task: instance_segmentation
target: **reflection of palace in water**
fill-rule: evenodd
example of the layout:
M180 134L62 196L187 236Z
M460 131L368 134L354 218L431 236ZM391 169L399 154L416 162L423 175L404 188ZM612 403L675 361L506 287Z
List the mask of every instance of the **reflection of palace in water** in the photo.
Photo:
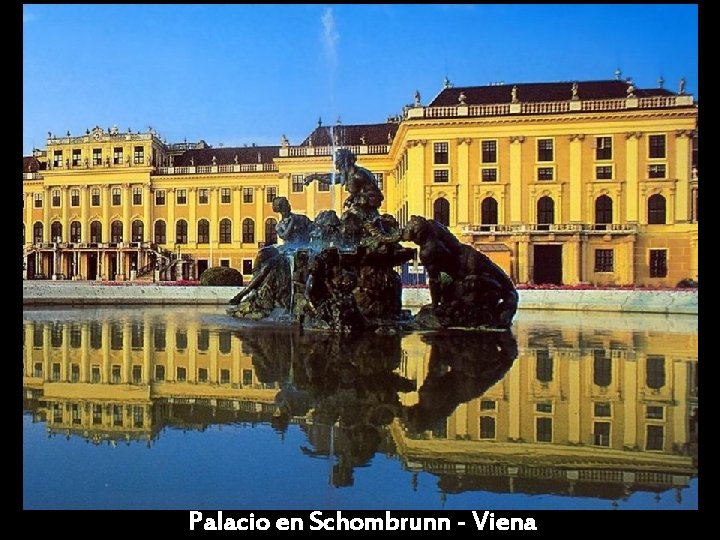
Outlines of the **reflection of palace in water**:
M550 493L618 499L637 491L662 491L686 487L697 474L697 332L628 329L596 330L564 325L540 326L523 318L512 329L517 338L517 359L514 339L505 358L491 365L488 348L480 352L470 341L437 340L427 335L412 334L401 337L375 337L365 356L377 356L378 347L384 347L386 365L405 380L415 381L415 390L378 372L362 384L362 402L339 380L337 388L310 386L314 409L294 414L319 454L324 452L312 434L323 426L317 414L341 402L345 417L351 411L380 410L366 405L376 402L398 416L375 425L384 436L365 449L364 461L376 451L396 453L407 470L434 474L443 493L471 491ZM163 428L203 429L212 424L269 422L281 415L279 393L289 377L302 384L296 356L311 343L319 343L315 363L330 354L332 344L306 338L241 337L236 332L203 324L195 317L184 317L182 312L141 310L106 318L68 316L48 318L27 313L23 323L24 405L36 421L46 421L49 435L79 436L96 443L146 441L149 446ZM453 372L459 385L468 373L476 386L467 389L444 386ZM467 369L475 354L486 359L482 370ZM342 354L361 354L354 344ZM390 393L400 396L396 407Z

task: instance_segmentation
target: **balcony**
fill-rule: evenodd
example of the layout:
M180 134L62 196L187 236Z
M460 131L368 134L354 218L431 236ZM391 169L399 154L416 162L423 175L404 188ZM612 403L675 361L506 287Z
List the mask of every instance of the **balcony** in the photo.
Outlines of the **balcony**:
M234 173L257 172L276 172L278 169L274 163L250 163L248 164L231 164L227 165L195 166L157 167L154 174L159 175L184 175L207 174L223 174Z
M377 145L352 145L348 146L342 145L336 148L331 146L289 146L280 148L279 153L279 157L302 157L325 156L329 156L333 155L333 151L339 148L345 148L357 155L378 155L387 154L389 149L389 144L381 144Z
M522 234L571 234L582 233L588 235L618 235L637 234L637 226L633 224L608 224L565 223L561 224L526 224L504 225L478 225L466 226L461 233L468 235L477 236L506 236Z

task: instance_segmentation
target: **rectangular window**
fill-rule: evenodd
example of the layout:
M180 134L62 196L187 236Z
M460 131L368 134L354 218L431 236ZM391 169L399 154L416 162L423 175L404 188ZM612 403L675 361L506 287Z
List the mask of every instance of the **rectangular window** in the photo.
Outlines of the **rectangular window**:
M253 271L252 264L252 259L243 259L242 264L242 274L247 275L253 274L252 273L252 269Z
M113 152L113 164L118 165L123 163L123 148L121 147L114 147Z
M123 425L123 409L122 405L113 405L113 426L118 426L118 427Z
M292 175L291 180L292 178L292 192L294 193L298 193L303 191L304 185L304 181L303 183L304 178L303 175Z
M73 324L70 328L70 346L73 348L80 348L82 343L82 336L81 329L79 325Z
M80 368L79 364L77 364L73 363L72 365L71 363L71 372L70 381L73 382L79 382L80 374Z
M550 402L542 402L540 403L536 403L536 412L543 413L552 413L552 403Z
M594 422L593 431L593 444L597 446L610 446L610 422Z
M646 408L646 419L656 419L660 420L664 419L664 406L652 406L648 405Z
M438 143L434 143L434 164L449 164L448 142L440 142Z
M183 329L177 329L175 339L176 337L176 350L183 350L187 349L187 345L188 341L186 329L182 328Z
M41 193L35 193L34 196L34 207L37 208L42 208L43 204L43 194Z
M652 164L648 166L648 178L666 178L666 164Z
M141 187L133 187L132 204L135 205L142 205L142 191L143 191Z
M480 410L495 410L496 408L496 402L493 400L481 400L480 405Z
M664 427L660 425L648 425L647 428L646 446L646 450L663 450L664 444Z
M208 381L208 369L206 368L199 368L198 371L198 382L205 383Z
M131 348L134 350L140 350L143 348L144 334L144 326L141 322L133 321L131 327Z
M55 382L60 380L61 373L61 369L60 363L53 363L52 366L51 377L51 381Z
M328 192L330 189L330 185L329 180L323 178L318 180L318 191L323 192Z
M384 173L373 173L375 177L377 184L379 190L382 191L384 187Z
M667 249L651 249L649 255L650 277L658 277L663 278L667 276Z
M611 417L611 407L610 403L606 402L595 402L594 405L594 417Z
M75 166L79 166L81 165L82 157L81 150L79 149L73 149L72 152L72 165Z
M98 148L94 148L92 151L92 160L93 165L101 165L102 163L102 149Z
M177 367L176 372L176 381L181 382L185 382L187 379L187 371L185 367Z
M614 249L595 249L595 259L594 272L614 272Z
M121 381L121 366L116 364L111 366L111 383L115 384L119 384Z
M100 189L94 187L91 191L91 206L96 207L100 206Z
M155 368L155 373L154 380L157 381L164 381L165 379L165 366L163 365L156 365Z
M608 180L612 179L612 166L596 166L596 179L601 180Z
M92 424L95 425L101 425L102 423L102 405L98 404L94 404L92 407Z
M53 208L54 207L59 207L61 203L61 193L59 189L54 189L56 190L52 190L51 199Z
M121 188L117 187L111 189L111 196L112 204L113 206L117 206L121 205Z
M80 205L80 190L78 189L72 189L71 192L71 206L75 207L79 207Z
M554 176L554 167L539 167L537 170L537 181L549 181L553 180Z
M497 168L482 168L481 171L481 182L497 182Z
M243 203L252 203L253 201L253 196L254 190L253 188L249 188L245 187L247 188L243 188Z
M185 205L187 202L187 190L185 189L177 189L176 192L176 204L181 205Z
M494 417L490 416L480 416L480 430L479 439L494 439L496 434L496 422Z
M445 169L441 170L435 170L434 173L434 182L439 183L445 183L449 182L449 171Z
M205 188L201 188L199 189L198 190L198 204L208 204L209 202L209 189Z
M93 365L91 368L91 382L94 383L100 383L101 381L101 377L100 366L98 365Z
M595 145L596 155L596 160L608 160L612 159L612 137L596 137Z
M221 369L220 372L220 383L223 384L229 384L230 382L230 370L228 369Z
M166 329L164 325L157 325L154 330L154 349L157 351L164 351L166 347Z
M56 168L58 167L62 167L63 161L63 152L59 150L55 150L53 154L53 167Z
M201 329L197 331L197 350L201 352L207 351L209 348L209 329Z
M242 385L245 386L251 386L253 381L253 374L252 370L248 369L243 369L242 372Z
M158 206L165 206L166 196L165 190L156 190L155 193L155 205Z
M537 142L537 161L554 161L553 143L553 139L539 139Z
M134 146L134 164L137 164L142 165L144 162L144 147L142 146Z
M134 384L138 384L142 383L142 366L138 365L133 365L132 368L131 377L133 385Z
M271 186L266 188L266 202L268 203L272 203L274 198L277 196L277 190L275 187Z
M649 135L648 140L649 158L653 159L658 158L666 158L666 140L665 135Z
M493 140L488 141L482 141L481 146L481 159L482 163L497 163L497 142Z
M548 417L537 417L536 420L536 442L552 442L552 418Z
M231 202L231 189L229 188L221 188L220 193L220 202L223 204L230 204Z

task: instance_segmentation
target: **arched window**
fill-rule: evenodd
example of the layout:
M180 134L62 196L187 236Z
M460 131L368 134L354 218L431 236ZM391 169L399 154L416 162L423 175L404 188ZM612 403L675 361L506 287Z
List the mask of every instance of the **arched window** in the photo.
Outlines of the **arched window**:
M605 387L610 386L612 379L612 363L611 359L607 357L604 350L595 349L594 352L593 381L595 385Z
M242 223L242 243L255 243L255 234L254 221L249 218L245 218Z
M208 244L210 240L209 238L210 232L209 220L204 219L198 220L197 229L197 243L202 244Z
M272 245L277 243L277 234L276 229L277 221L273 218L269 218L265 223L265 245Z
M37 244L43 242L43 222L36 222L33 226L33 243Z
M228 218L223 218L219 224L219 243L232 243L232 227L231 222Z
M604 230L606 229L605 225L612 223L613 217L612 215L613 211L613 203L611 198L606 195L600 195L595 202L595 221L597 230Z
M553 358L551 357L548 349L538 349L536 352L536 379L543 383L550 383L553 379Z
M78 221L72 221L70 225L70 242L75 243L79 243L81 240L81 223Z
M665 366L665 356L647 356L646 373L646 384L650 389L658 390L664 386L666 381Z
M110 242L114 243L118 243L123 241L123 225L121 221L116 220L111 223L111 238Z
M56 221L51 224L51 242L62 242L62 224L58 221Z
M186 221L181 219L176 222L176 244L187 244L188 238L188 225Z
M164 220L159 220L155 222L154 229L154 242L157 244L164 244L167 242L166 231L166 224Z
M132 242L143 242L144 232L144 223L140 220L134 220L132 223L132 230L131 232Z
M487 197L482 201L481 206L481 225L494 225L498 224L498 208L497 201L491 197Z
M654 194L648 198L648 224L666 224L666 201L665 197L659 194Z
M446 226L450 226L450 206L448 201L445 198L441 197L436 199L433 206L434 214L434 220Z
M97 221L90 222L90 243L102 243L102 226L101 222Z
M554 203L553 199L547 196L542 196L537 203L537 217L538 229L543 230L549 230L549 225L554 223Z

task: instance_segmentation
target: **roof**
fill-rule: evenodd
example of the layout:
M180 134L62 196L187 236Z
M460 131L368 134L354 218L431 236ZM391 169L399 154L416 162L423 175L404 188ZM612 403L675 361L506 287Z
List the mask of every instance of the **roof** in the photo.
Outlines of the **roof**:
M187 150L173 157L173 166L206 166L213 165L213 157L215 157L215 165L224 165L258 163L273 163L274 158L279 156L279 146L251 146L247 147L234 147L212 148L195 149Z
M32 173L37 172L40 170L45 170L45 163L41 163L36 157L32 156L23 156L23 173Z
M336 140L336 144L345 146L360 145L375 145L388 144L390 139L394 137L399 125L396 123L383 123L379 124L368 124L346 125L341 124L330 126L319 126L302 142L301 146L306 146L310 145L312 140L312 146L332 146L331 130Z
M444 88L428 106L456 106L459 102L460 93L465 93L465 103L469 105L512 103L512 88L517 86L517 99L521 102L542 102L567 101L571 99L574 82L526 83ZM628 82L619 80L605 80L601 81L577 81L577 97L582 100L614 99L627 97ZM644 89L635 88L634 92L637 97L672 96L676 94L664 88Z

